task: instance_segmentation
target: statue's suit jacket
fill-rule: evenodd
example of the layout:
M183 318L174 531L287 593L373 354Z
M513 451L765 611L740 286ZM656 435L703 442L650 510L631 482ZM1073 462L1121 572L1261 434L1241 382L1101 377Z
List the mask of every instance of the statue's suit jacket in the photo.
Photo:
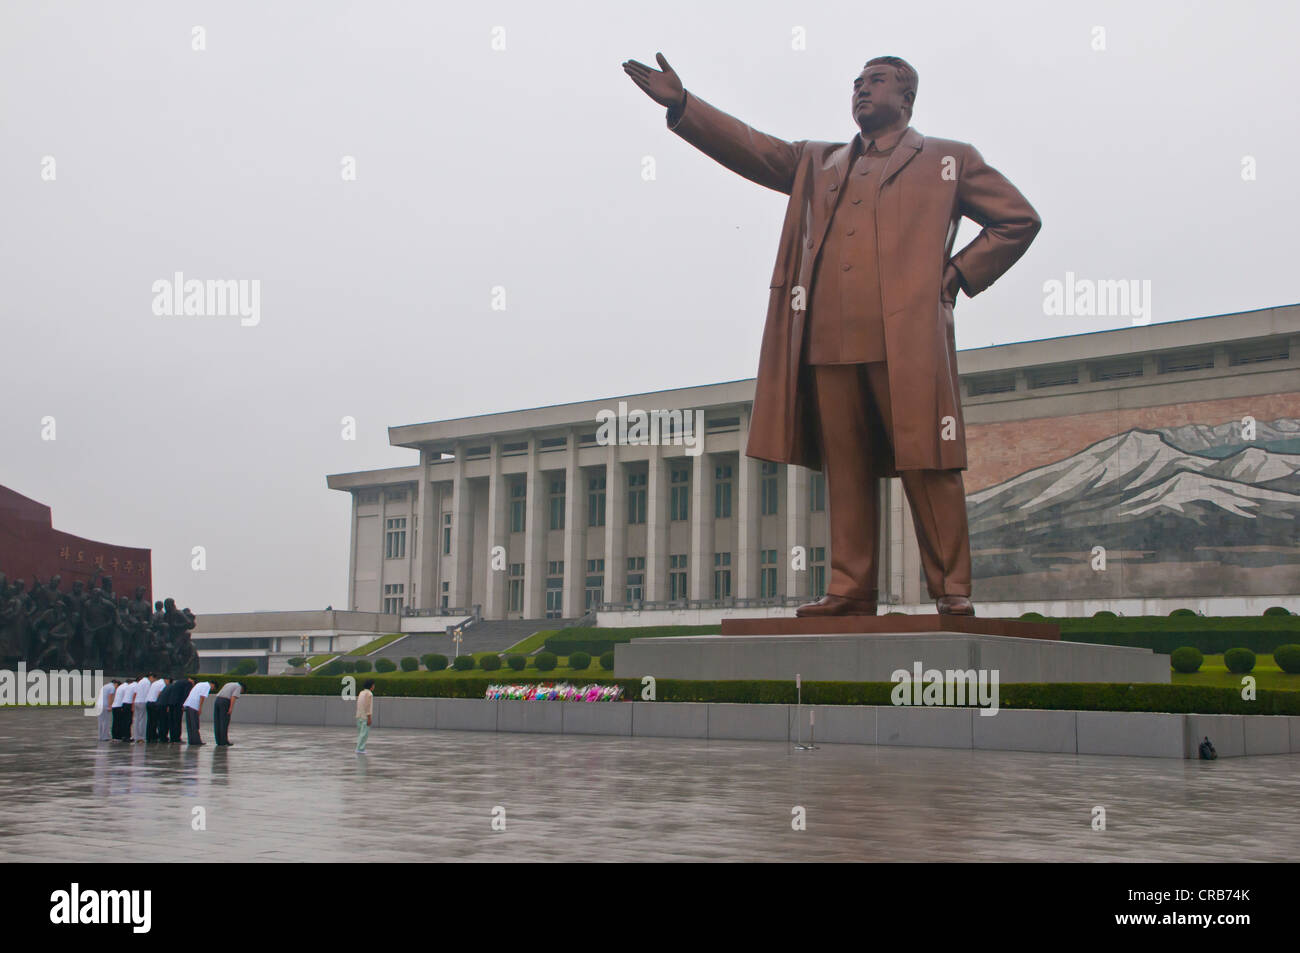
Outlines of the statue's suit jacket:
M1041 226L1039 217L1024 197L969 144L928 137L908 128L889 158L878 183L877 246L894 440L893 458L878 445L865 448L880 476L893 476L900 470L966 468L967 462L951 305L942 301L942 276L950 259L962 276L962 288L972 297L990 286L1023 255ZM688 93L684 107L668 110L668 128L729 169L759 184L790 196L772 276L746 454L759 459L822 470L820 438L812 397L810 368L800 359L815 266L848 171L852 143L788 142L758 131ZM981 224L982 232L953 258L951 253L959 221L964 215ZM839 318L818 313L817 320Z

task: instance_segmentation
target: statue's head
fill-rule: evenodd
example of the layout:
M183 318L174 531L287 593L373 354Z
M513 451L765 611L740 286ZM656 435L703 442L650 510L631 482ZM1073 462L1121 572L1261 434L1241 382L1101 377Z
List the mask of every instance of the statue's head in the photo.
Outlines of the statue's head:
M56 574L51 577L48 583L48 588L52 591L56 591L60 588L61 582L61 576Z
M155 601L154 606L156 611L161 611L164 607L164 603L161 601Z
M81 594L84 589L84 585L83 581L79 580L75 580L72 587L72 591L77 594Z
M143 599L145 592L145 586L137 586L135 590L135 597L138 602Z
M164 608L168 611L173 611L175 608L174 598L169 597L164 600Z
M869 60L853 84L852 107L854 119L865 134L889 127L903 119L910 124L918 83L918 75L912 66L899 57L883 56Z

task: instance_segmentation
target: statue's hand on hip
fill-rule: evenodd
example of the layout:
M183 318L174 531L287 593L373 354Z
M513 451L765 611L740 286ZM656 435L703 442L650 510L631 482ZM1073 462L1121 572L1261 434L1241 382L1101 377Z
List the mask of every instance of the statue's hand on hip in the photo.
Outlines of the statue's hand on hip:
M950 306L955 304L956 296L961 287L961 275L954 265L948 264L945 269L942 282L941 300Z

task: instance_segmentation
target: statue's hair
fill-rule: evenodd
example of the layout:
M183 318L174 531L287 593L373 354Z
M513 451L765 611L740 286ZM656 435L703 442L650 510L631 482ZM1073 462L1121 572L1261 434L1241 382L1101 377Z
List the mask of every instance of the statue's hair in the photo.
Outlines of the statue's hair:
M896 77L903 86L905 91L910 90L913 94L913 103L917 93L919 78L916 70L904 59L894 56L882 56L873 58L866 63L864 68L879 65L891 66L895 68Z

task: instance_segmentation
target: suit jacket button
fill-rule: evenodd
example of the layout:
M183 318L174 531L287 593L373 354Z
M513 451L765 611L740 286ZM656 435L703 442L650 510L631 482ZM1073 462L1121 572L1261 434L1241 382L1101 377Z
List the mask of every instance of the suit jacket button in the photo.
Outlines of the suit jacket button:
M833 192L838 190L838 183L831 183L829 187L829 191Z

